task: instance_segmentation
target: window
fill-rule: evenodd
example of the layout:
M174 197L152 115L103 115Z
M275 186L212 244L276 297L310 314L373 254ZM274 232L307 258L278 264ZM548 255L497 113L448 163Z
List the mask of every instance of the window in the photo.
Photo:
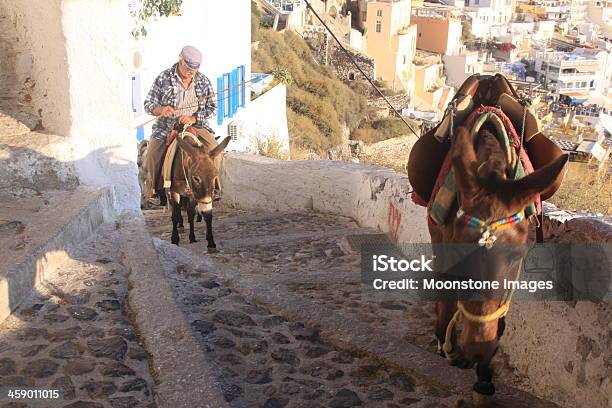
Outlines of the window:
M383 15L383 10L381 9L379 10L377 10L377 17L382 17Z
M382 25L381 21L377 21L376 24L376 31L377 33L381 33L382 29Z
M244 107L246 103L246 77L245 66L241 65L230 72L223 74L217 80L217 99L218 111L217 124L222 125L225 118L230 118L234 116L240 107Z
M406 64L407 63L407 59L406 55L403 55L403 64Z

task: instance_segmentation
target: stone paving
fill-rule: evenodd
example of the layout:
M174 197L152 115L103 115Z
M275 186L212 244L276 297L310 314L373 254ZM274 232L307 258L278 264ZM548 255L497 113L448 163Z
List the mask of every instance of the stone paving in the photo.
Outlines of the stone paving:
M272 287L281 287L289 293L316 305L321 314L336 313L352 321L361 322L377 332L395 339L400 339L434 354L437 345L433 338L435 315L433 303L398 300L377 300L361 292L359 242L385 239L378 231L361 228L349 218L316 213L256 213L221 207L215 209L213 228L219 253L207 254L204 224L196 224L197 243L188 244L187 228L181 234L181 247L235 269L238 274L253 278ZM242 305L238 295L221 297L215 291L232 293L218 281L220 288L202 289L200 272L187 271L177 288L177 293L184 291L198 298L201 294L204 305L189 305L198 301L188 301L183 310L192 321L204 321L206 328L215 327L218 331L203 332L203 341L214 354L224 347L214 344L219 334L225 339L220 341L240 359L231 358L223 364L237 374L236 384L241 390L240 398L260 398L260 402L266 400L246 382L247 367L253 362L240 354L241 338L226 327L225 323L215 322L215 312L224 309L240 311L252 320L249 331L267 342L268 350L260 363L271 369L270 382L278 389L277 380L287 373L279 373L269 347L287 338L294 347L304 351L295 353L299 363L294 367L299 373L310 364L304 343L291 336L291 325L296 323L283 322L278 329L264 326L265 320L273 317L248 305ZM431 395L418 391L412 396L400 392L388 382L384 385L395 396L388 405L368 399L369 389L360 386L373 386L383 380L379 377L358 385L350 375L361 363L349 368L339 365L327 355L318 358L319 363L345 373L343 386L356 393L365 406L393 406L406 398L420 399L423 406L445 406L449 400L430 401ZM169 213L158 209L144 212L148 228L153 235L169 242L171 226ZM520 378L501 355L494 363L498 381L529 390L529 385L524 378ZM338 381L321 386L330 390L319 403L327 407L333 395L332 389L338 390ZM465 372L466 379L471 380L475 373ZM452 402L461 405L461 399Z
M121 263L118 233L114 224L107 224L100 229L95 238L84 243L70 254L70 259L54 272L47 274L45 283L38 288L17 311L0 325L0 408L46 407L79 408L103 408L154 407L152 390L153 382L148 370L148 354L139 344L135 331L126 312L127 270ZM31 388L61 390L62 396L58 399L18 401L7 398L8 388L15 389Z
M283 283L290 291L331 309L339 310L352 317L406 339L411 343L433 352L436 345L433 339L433 323L435 314L432 303L401 301L377 301L363 294L360 287L360 256L357 248L348 241L353 237L380 240L378 231L359 228L355 222L348 218L316 213L268 213L256 214L222 207L215 210L213 227L219 253L211 255L215 260L235 266L244 274L260 275L275 282ZM147 211L148 225L153 234L169 241L170 233L168 215L161 210ZM189 244L186 235L180 245L200 253L206 253L204 236L200 235L197 243ZM204 233L204 224L196 224L196 235ZM261 243L261 237L274 237Z
M339 349L321 339L317 330L307 327L300 322L289 321L259 305L254 304L228 286L224 281L198 262L198 255L191 255L188 250L174 246L165 241L157 241L156 245L168 279L175 291L175 298L193 329L222 386L223 395L232 407L275 407L308 408L328 407L335 408L360 406L393 408L406 406L423 408L463 406L462 400L447 391L430 386L409 375L387 366L370 357Z

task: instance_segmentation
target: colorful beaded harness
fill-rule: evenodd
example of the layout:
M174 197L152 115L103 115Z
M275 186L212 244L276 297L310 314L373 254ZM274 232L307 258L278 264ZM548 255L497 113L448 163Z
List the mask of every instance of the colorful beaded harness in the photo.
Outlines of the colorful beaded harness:
M466 213L463 209L459 208L456 217L465 223L469 227L481 229L482 236L478 242L480 246L483 246L489 249L491 248L497 239L496 233L513 226L519 223L526 218L524 209L513 215L502 219L490 222L486 222L479 218Z

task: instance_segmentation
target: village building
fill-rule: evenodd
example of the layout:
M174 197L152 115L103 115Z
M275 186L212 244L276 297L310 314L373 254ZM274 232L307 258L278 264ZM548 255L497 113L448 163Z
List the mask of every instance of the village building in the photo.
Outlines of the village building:
M413 98L410 102L411 108L418 111L433 112L437 120L441 120L446 107L454 95L454 88L446 85L444 74L444 67L442 63L440 55L417 50L415 58L415 85Z
M417 48L421 50L432 52L444 55L454 55L460 52L463 45L461 38L462 36L461 11L455 7L426 3L419 6L413 6L412 11L411 22L417 26Z
M596 49L576 48L572 52L554 51L537 51L534 56L535 64L535 69L540 79L550 91L557 94L568 93L575 95L584 95L585 100L588 96L589 92L594 91L607 93L610 83L610 76L612 72L612 62L607 51Z
M375 59L377 76L386 82L391 89L403 91L412 96L414 92L414 73L413 61L416 50L416 25L412 25L410 21L411 15L411 0L372 0L360 5L367 7L365 10L361 9L361 15L364 20L366 41L365 52Z
M477 37L482 38L492 38L497 37L506 31L507 23L511 20L513 12L513 4L512 0L466 0L465 5L466 14L472 19L472 34Z

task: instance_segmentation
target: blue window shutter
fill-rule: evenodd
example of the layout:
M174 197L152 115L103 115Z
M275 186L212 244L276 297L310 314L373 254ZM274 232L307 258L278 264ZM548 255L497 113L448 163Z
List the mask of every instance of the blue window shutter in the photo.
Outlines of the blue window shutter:
M245 107L246 101L246 80L245 65L241 65L239 68L240 76L240 107Z
M224 84L223 99L223 103L225 108L224 117L228 117L227 118L231 117L231 106L230 102L231 90L228 88L231 88L231 77L229 73L225 73L227 74L224 74Z
M230 89L231 87L230 96L230 112L231 112L230 116L232 117L235 115L237 108L237 97L236 99L237 93L237 70L235 69L231 72L231 76Z
M225 115L225 106L223 88L224 90L224 76L220 76L217 80L217 95L218 115L217 121L218 125L222 125Z

